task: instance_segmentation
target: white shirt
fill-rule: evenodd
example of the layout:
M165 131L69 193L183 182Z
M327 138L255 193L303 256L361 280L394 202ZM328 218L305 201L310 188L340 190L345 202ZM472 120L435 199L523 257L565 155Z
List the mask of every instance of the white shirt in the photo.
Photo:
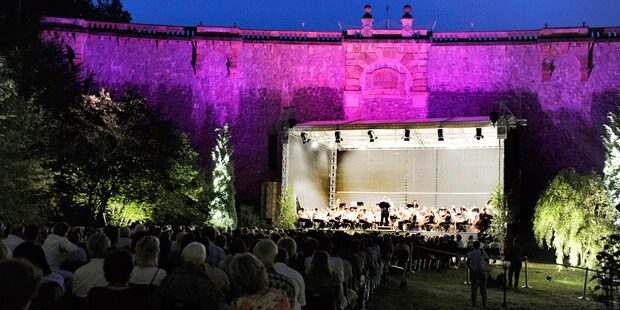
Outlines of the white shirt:
M47 261L52 271L59 270L64 260L66 252L70 252L75 253L78 249L78 247L69 241L66 237L62 237L54 234L50 234L46 239L42 246L47 259Z
M276 272L289 278L293 284L295 289L295 295L296 299L294 303L294 310L301 310L301 307L306 305L305 292L305 283L303 277L300 273L284 264L284 263L279 262L274 264L274 268Z
M167 275L166 271L160 268L156 267L145 267L135 266L132 271L129 283L141 285L147 285L151 284L155 286L159 286L161 282Z
M13 252L17 246L18 246L25 241L21 238L15 235L11 234L9 234L6 238L1 241L3 244Z
M93 258L90 262L76 270L73 275L72 290L73 294L77 297L83 298L87 297L91 289L95 287L104 287L108 285L108 283L105 279L103 268L104 258Z

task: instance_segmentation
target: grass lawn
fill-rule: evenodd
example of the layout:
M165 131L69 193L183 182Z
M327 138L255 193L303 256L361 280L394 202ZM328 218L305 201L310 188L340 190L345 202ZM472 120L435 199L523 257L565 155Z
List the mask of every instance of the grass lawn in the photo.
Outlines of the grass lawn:
M428 270L413 274L409 274L407 278L407 285L404 289L399 287L400 279L395 275L390 275L389 280L381 285L376 291L367 305L367 309L394 310L409 309L477 309L471 306L470 295L470 286L464 284L466 277L466 270L462 268L457 270ZM515 309L604 309L603 305L597 302L577 299L582 294L585 271L564 269L560 271L555 265L529 263L529 283L530 289L507 290L507 298L508 308ZM489 303L487 307L494 309L502 309L503 290L499 288L488 288ZM494 266L492 272L494 278L503 270L500 266ZM590 290L595 284L590 281L586 294L588 298L592 297ZM524 284L525 277L523 267L521 275L519 286ZM481 309L481 298L478 293L477 303ZM551 280L547 280L547 276L552 276Z

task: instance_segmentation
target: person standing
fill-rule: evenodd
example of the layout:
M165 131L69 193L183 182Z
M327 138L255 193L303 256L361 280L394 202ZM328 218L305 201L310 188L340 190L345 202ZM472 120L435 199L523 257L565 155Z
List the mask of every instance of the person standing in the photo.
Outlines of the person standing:
M510 263L508 274L508 287L511 287L513 282L512 281L514 274L514 289L518 288L519 277L522 266L523 254L523 250L519 243L519 239L514 237L512 245L507 252L506 258Z
M476 240L473 244L473 250L467 253L467 264L470 271L471 279L471 298L472 306L476 306L477 292L479 286L480 292L482 299L483 307L487 308L487 279L490 269L489 262L489 258L483 249L480 248L480 242Z
M382 201L379 204L380 210L381 208L381 213L380 226L388 226L389 224L389 214L390 204L388 199L387 196L384 196Z

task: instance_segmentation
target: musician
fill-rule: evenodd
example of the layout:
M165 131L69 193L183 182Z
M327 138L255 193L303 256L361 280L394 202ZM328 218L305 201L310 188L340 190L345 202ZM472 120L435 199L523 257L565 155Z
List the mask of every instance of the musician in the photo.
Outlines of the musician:
M307 228L312 227L312 221L311 221L309 213L303 208L300 208L298 212L298 226L302 228Z
M431 209L425 210L425 214L423 219L419 225L420 228L424 228L427 224L432 226L433 225L436 223L436 219L437 217L435 213L432 208Z
M413 199L415 200L413 200L411 205L408 205L408 207L413 208L419 208L419 206L417 202L417 200Z
M381 210L381 213L380 226L388 226L390 223L390 214L389 210L391 206L387 196L384 196L383 199L378 205Z

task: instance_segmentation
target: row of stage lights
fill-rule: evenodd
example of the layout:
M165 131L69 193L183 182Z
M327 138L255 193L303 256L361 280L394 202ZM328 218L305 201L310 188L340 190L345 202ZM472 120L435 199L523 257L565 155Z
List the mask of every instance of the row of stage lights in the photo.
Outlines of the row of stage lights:
M373 130L367 130L367 134L371 143L378 139ZM404 136L401 138L405 141L410 141L411 137L411 133L410 129L404 129ZM304 144L308 143L311 139L306 132L302 132L301 135L302 143ZM484 137L482 134L482 128L476 128L476 135L473 137L477 140L483 139ZM438 141L443 141L445 140L442 127L437 130ZM335 131L335 143L340 143L344 140L342 139L340 131Z

